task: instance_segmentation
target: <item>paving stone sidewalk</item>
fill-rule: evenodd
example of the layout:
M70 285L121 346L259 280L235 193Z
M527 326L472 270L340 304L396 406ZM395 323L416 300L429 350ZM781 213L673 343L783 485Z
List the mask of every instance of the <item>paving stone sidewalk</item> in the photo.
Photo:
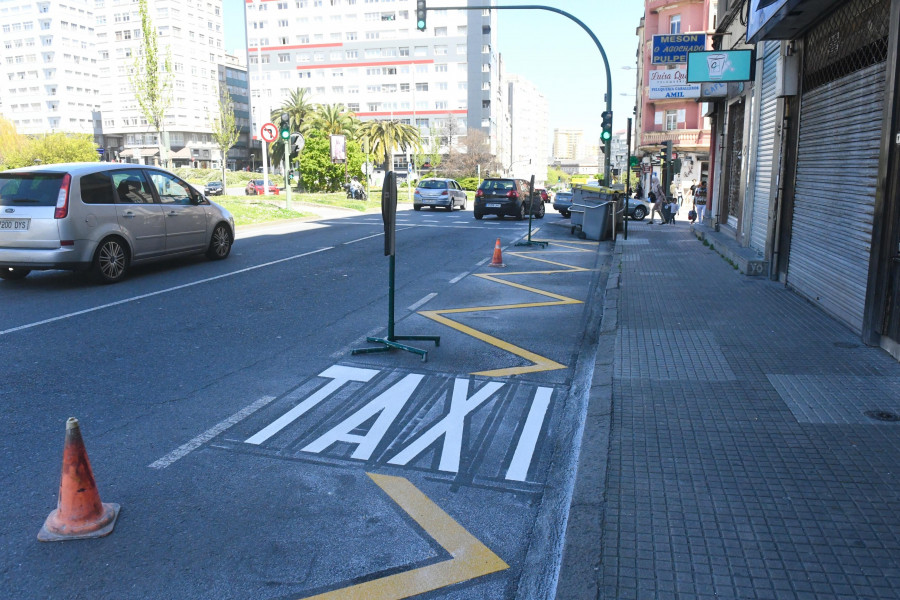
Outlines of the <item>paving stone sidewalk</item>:
M692 235L687 222L671 226L631 222L627 242L619 236L612 268L620 270L616 349L613 367L612 416L599 579L600 598L610 599L827 599L900 599L900 422L880 421L868 415L875 411L900 414L900 365L884 351L862 345L857 335L776 281L744 276Z

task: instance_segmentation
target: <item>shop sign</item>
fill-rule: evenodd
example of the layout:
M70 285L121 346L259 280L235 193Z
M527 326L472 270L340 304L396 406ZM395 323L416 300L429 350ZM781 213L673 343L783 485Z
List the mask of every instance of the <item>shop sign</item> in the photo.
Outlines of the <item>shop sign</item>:
M649 98L654 100L665 99L695 99L700 97L701 89L700 84L688 84L687 79L687 71L683 68L649 71Z

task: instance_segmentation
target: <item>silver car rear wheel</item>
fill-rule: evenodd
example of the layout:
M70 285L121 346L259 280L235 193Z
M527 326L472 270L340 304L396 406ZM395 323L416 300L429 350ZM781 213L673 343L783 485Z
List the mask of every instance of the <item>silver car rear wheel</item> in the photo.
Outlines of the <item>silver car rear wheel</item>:
M95 254L93 266L93 273L96 279L103 283L113 283L123 280L128 270L130 258L128 248L120 238L107 238L101 242Z

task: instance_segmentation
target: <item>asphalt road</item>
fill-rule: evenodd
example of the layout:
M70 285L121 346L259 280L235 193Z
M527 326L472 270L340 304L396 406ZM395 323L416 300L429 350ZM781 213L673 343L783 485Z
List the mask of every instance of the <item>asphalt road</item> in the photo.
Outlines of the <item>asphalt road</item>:
M405 342L427 351L427 362L409 351L352 355L353 348L380 347L365 337L387 335L388 259L384 256L381 216L376 214L242 231L227 261L193 258L136 268L124 283L102 287L64 271L36 273L19 282L0 282L1 450L4 465L0 495L0 589L14 598L401 598L424 594L430 598L537 598L553 585L561 544L551 533L565 530L565 490L570 489L583 405L575 367L585 348L585 332L611 259L604 246L575 239L557 213L535 222L535 238L552 241L547 248L514 246L527 232L527 221L473 219L470 212L406 211L398 213L395 319L397 335L440 336L440 345L420 340ZM39 543L35 535L57 500L65 420L78 417L103 502L123 505L114 533L97 540ZM506 268L489 267L499 237Z

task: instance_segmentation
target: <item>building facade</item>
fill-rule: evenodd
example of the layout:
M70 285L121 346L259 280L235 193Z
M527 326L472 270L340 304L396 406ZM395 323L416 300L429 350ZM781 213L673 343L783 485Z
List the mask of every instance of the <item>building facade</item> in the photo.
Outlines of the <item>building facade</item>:
M225 64L218 65L219 95L223 96L226 92L232 100L236 126L239 134L237 142L227 153L226 162L227 168L233 170L242 170L253 167L250 155L250 137L251 129L249 87L247 67L237 56L225 54Z
M504 86L507 90L507 103L509 118L509 135L510 143L508 156L500 158L504 173L512 177L528 179L534 174L536 185L541 186L545 184L548 163L549 117L549 103L535 84L520 76L512 74L505 77Z
M643 189L648 189L652 172L662 175L657 157L661 148L668 142L672 142L673 150L681 158L680 167L673 175L674 182L667 182L672 194L686 196L692 183L708 176L710 137L710 125L706 117L707 105L701 94L701 86L688 84L686 78L687 57L684 47L690 43L701 44L701 49L708 49L710 42L711 24L715 21L716 8L713 0L645 0L645 14L637 31L639 36L638 72L640 84L639 107L636 112L637 149L635 153L643 159Z
M712 187L711 224L759 258L751 272L778 280L859 334L864 343L881 346L900 360L900 140L897 136L900 129L900 0L775 0L719 1L719 19L712 46L717 51L753 50L755 73L746 81L728 82L725 96L711 101L713 136L712 171L719 181Z
M96 142L100 142L101 83L96 44L94 0L22 2L18 0L2 0L0 4L0 30L2 34L3 52L0 64L0 96L2 100L2 114L13 123L20 134L41 134L57 132L85 133L94 135Z
M255 136L271 111L282 105L291 91L304 87L312 104L343 104L361 119L395 119L418 126L427 148L433 131L456 131L458 137L471 128L479 129L489 136L496 153L497 129L502 126L499 58L496 49L496 13L490 10L428 10L426 32L416 30L414 0L376 3L362 0L295 0L291 1L246 2L246 16L250 80ZM467 0L448 0L444 6L468 6Z
M150 17L157 32L160 58L169 57L171 61L171 103L165 114L162 145L167 156L160 157L160 140L141 110L129 76L136 54L141 51L142 25L137 4L123 0L93 0L96 19L96 50L99 55L104 144L112 155L127 162L158 163L163 160L172 167L183 166L210 168L219 166L221 158L212 138L210 121L218 113L219 65L225 62L223 21L221 1L183 4L174 0L157 0L149 5Z
M554 129L553 136L553 158L560 160L576 160L584 157L584 134L583 130L568 129Z

